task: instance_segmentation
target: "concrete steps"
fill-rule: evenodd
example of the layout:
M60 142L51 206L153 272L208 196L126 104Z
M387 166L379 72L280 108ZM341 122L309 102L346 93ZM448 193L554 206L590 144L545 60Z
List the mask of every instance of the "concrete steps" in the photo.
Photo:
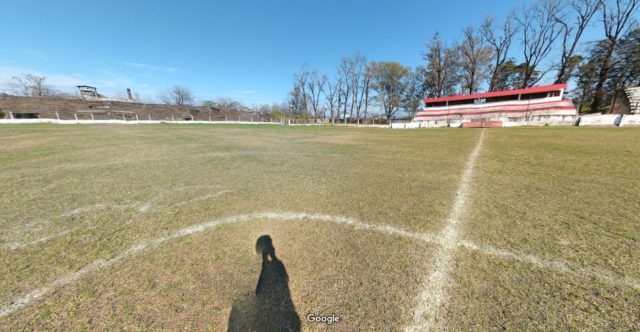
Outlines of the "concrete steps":
M635 87L631 88L626 88L625 91L630 103L630 112L633 114L640 114L640 87Z

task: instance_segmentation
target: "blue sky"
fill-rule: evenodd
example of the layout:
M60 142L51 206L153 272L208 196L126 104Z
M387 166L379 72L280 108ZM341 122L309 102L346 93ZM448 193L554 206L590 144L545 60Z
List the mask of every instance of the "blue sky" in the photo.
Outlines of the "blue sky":
M9 77L29 72L45 75L59 90L71 92L75 84L95 85L100 92L113 96L123 96L127 87L148 99L155 99L159 92L179 83L193 90L200 101L228 95L251 105L282 101L291 87L293 74L304 64L332 75L340 58L360 50L370 60L396 61L413 66L422 64L421 54L425 43L436 30L447 40L459 40L463 27L480 23L486 14L501 19L512 9L528 1L512 0L463 1L459 0L439 1L279 1L86 1L5 1L0 12L0 30L3 36L0 51L0 90L5 89ZM596 33L590 30L585 39L593 39Z

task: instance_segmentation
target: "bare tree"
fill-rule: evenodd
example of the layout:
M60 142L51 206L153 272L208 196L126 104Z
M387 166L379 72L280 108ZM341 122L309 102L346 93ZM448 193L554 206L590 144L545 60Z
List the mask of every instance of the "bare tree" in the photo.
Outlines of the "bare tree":
M312 112L313 112L314 122L317 120L319 111L321 107L320 102L320 95L323 89L325 82L318 74L317 70L310 73L309 78L307 81L307 86L309 94L308 97Z
M497 91L505 64L508 59L508 55L514 36L518 33L518 28L513 23L514 15L513 13L507 17L503 23L500 32L496 33L494 25L494 19L490 17L485 19L481 27L482 34L487 42L493 49L493 62L491 76L489 80L489 92Z
M294 75L294 90L295 88L299 89L300 96L299 97L299 107L298 112L308 114L308 101L309 97L307 93L307 83L309 79L310 74L306 64L303 65L298 74Z
M441 97L447 94L453 93L453 89L457 83L458 69L458 53L456 47L447 48L441 39L439 33L435 33L431 40L427 45L427 51L423 54L423 58L426 62L427 75L425 84L428 88L431 96L436 97Z
M343 109L343 120L346 124L347 120L347 109L350 104L350 102L353 98L352 93L352 86L353 88L352 79L352 73L354 70L354 66L353 59L349 57L343 57L340 63L338 68L342 83L341 88L341 92L338 99L342 101Z
M209 100L202 101L202 105L206 106L215 107L220 109L229 110L244 110L248 108L248 107L244 105L240 102L230 97L218 97L215 101Z
M54 96L56 93L54 89L49 85L45 83L47 77L43 76L39 76L32 74L24 74L23 77L19 77L13 76L9 84L14 92L18 95L24 96L39 97L43 97Z
M337 90L337 111L333 120L334 125L335 123L337 118L339 118L340 109L342 104L343 99L345 99L345 90L344 92L345 79L343 73L339 69L338 74L337 83L335 87Z
M326 75L322 75L322 80L323 82L321 90L324 97L325 105L329 110L329 118L332 123L335 123L335 114L340 110L336 110L336 105L338 102L338 89L339 82L334 83ZM337 106L338 109L341 106Z
M549 69L545 71L535 80L534 75L535 71L540 71L539 67L544 59L548 56L561 31L560 27L556 19L556 15L560 10L560 4L558 0L538 0L538 1L522 9L516 19L519 24L521 32L521 40L523 48L523 58L524 58L522 78L520 88L527 88L536 84L544 75Z
M569 0L568 3L575 17L573 22L569 21L565 15L561 14L556 14L556 20L561 27L562 31L562 52L561 59L555 83L565 83L569 81L574 70L579 62L579 57L575 56L576 49L584 32L592 18L598 10L601 4L601 0Z
M361 110L363 113L364 118L366 121L368 109L369 103L369 96L371 76L371 69L368 63L364 60L359 71L360 80L356 90L357 92L356 115L358 125L360 121Z
M160 95L161 101L166 104L179 105L188 105L194 102L194 97L192 91L185 87L177 85L165 92Z
M339 110L339 105L338 96L341 83L337 78L336 82L332 82L326 75L323 75L322 80L324 83L322 86L321 90L325 98L325 104L328 108L330 113L330 121L335 124L335 115Z
M463 30L463 40L460 46L462 77L464 81L463 90L470 94L476 93L482 81L486 79L489 69L488 67L491 61L492 49L486 44L484 39L481 34L476 33L475 29L471 25Z
M355 109L356 113L356 123L359 124L360 120L360 114L363 103L364 96L365 92L366 71L367 63L366 57L359 52L356 52L352 58L352 63L353 65L351 73L351 77L350 81L352 85L351 90L353 94L351 105L350 115L352 118L354 109Z
M363 109L365 121L366 121L369 104L369 97L371 85L371 79L372 73L371 66L367 63L364 74L363 83L363 87L362 89L363 97L359 99L364 102L364 109L364 111Z
M592 112L598 112L602 111L602 105L606 95L605 85L612 67L612 59L620 40L627 32L627 30L634 24L633 15L637 8L640 0L600 0L600 11L602 15L602 21L607 42L607 47L598 72L598 79L595 88L591 109Z

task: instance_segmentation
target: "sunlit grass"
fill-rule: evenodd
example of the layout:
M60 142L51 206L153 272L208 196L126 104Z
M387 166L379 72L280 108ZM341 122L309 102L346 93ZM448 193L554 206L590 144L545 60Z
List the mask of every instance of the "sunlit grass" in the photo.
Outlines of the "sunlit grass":
M263 212L297 212L349 217L373 225L387 225L415 233L439 234L450 213L458 182L481 131L456 129L406 130L324 127L170 125L114 126L17 125L0 127L0 304L5 307L21 296L99 260L110 260L136 245L167 236L183 228L232 216ZM417 294L434 258L436 244L334 223L306 220L290 221L257 218L166 241L72 282L0 320L2 330L41 329L162 329L225 330L233 304L254 293L262 263L254 248L257 237L268 233L289 276L288 287L303 329L324 329L324 325L309 325L303 320L308 313L338 314L345 319L338 328L356 330L398 330L410 323ZM469 202L460 227L460 238L478 245L608 273L626 281L639 279L640 193L640 131L634 129L516 128L487 130L470 188ZM452 330L529 329L638 329L639 290L576 272L565 273L458 247L445 311L446 323Z

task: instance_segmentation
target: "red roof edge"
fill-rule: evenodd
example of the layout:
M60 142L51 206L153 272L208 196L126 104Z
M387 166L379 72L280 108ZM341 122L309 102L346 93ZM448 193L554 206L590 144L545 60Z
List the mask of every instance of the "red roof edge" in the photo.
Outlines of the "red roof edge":
M476 94L462 95L452 96L437 98L428 98L424 99L425 104L426 103L449 101L460 100L494 97L522 94L526 94L544 92L549 92L553 91L567 88L567 83L557 84L552 85L540 86L530 88L502 91L482 93Z

